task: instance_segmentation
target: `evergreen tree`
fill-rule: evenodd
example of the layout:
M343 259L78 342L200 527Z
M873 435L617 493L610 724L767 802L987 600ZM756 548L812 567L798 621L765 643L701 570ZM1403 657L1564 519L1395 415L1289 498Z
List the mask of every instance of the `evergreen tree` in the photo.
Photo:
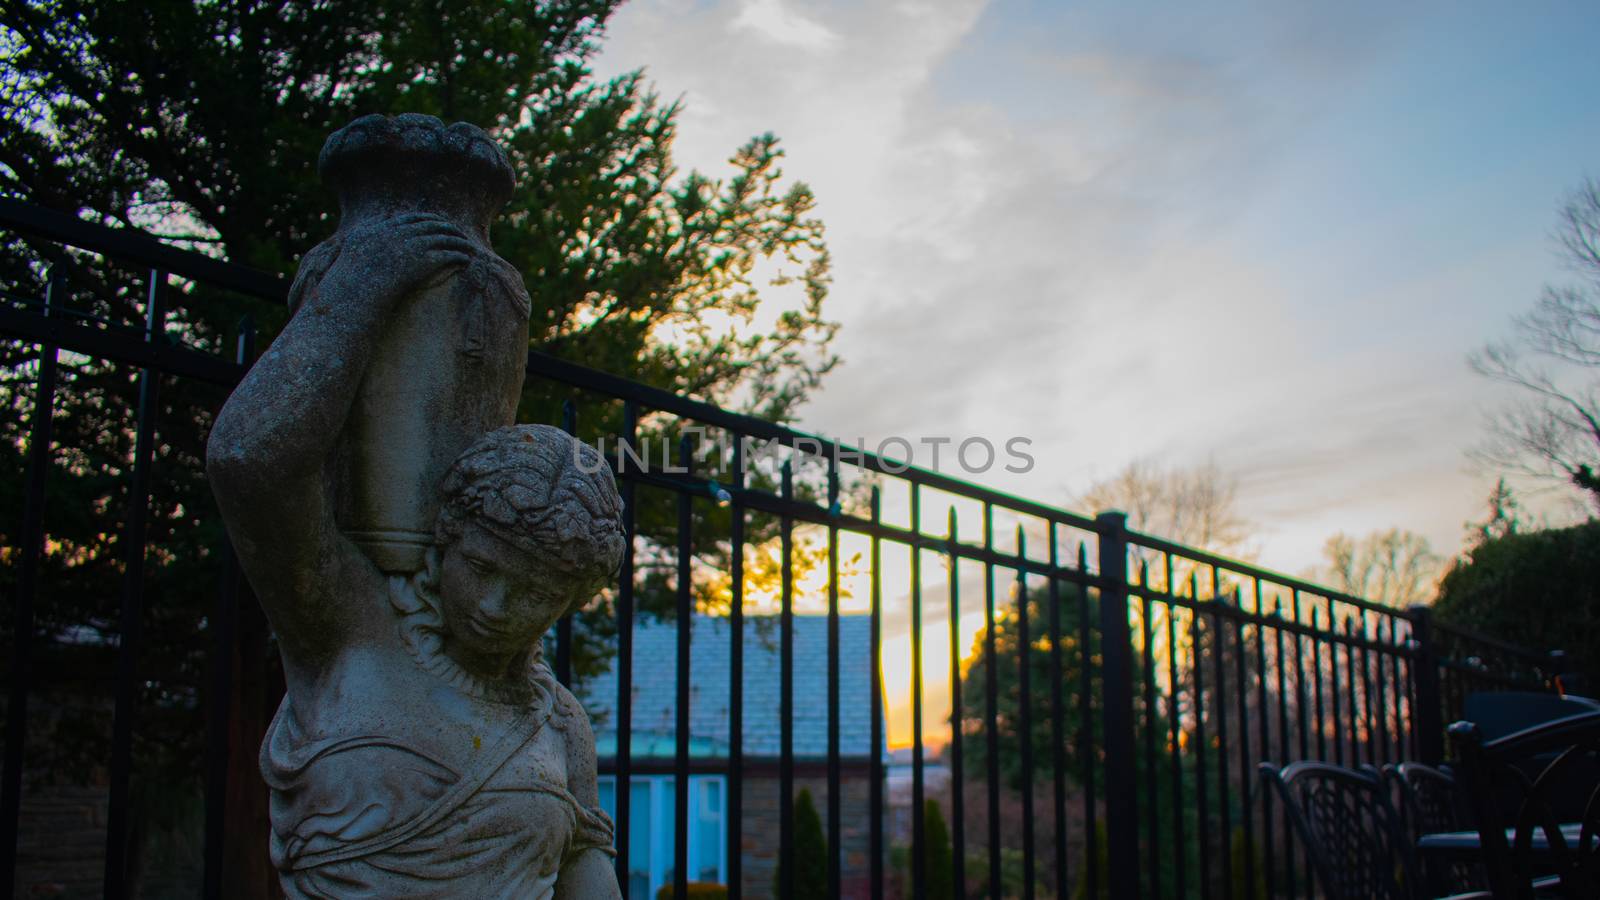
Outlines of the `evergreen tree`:
M1091 898L1091 886L1089 878L1090 868L1087 857L1080 866L1076 885L1072 894L1072 900L1102 900L1110 897L1110 885L1108 839L1104 821L1097 821L1089 845L1085 849L1086 855L1093 854L1097 876Z
M0 192L116 226L142 229L238 262L286 274L334 225L334 203L313 175L318 152L328 133L363 113L413 111L485 126L506 146L518 175L518 189L495 233L496 250L525 275L533 301L532 345L548 352L783 420L832 362L825 350L834 330L819 313L828 280L828 258L809 189L782 179L777 138L761 135L731 154L732 176L719 180L695 172L677 178L671 151L680 104L662 102L638 71L598 82L588 68L617 0L553 0L507 3L496 0L352 0L323 4L102 3L95 0L39 0L5 6L0 21L8 65L0 90ZM192 330L185 339L219 349L240 310L220 298L179 296L174 313ZM776 290L754 274L764 259L797 289L798 302L766 332L746 327L761 300ZM95 298L124 316L135 296ZM283 313L262 314L269 332Z
M1086 658L1093 668L1098 667L1099 645L1097 603L1081 605L1078 587L1062 583L1058 589L1061 604L1060 677L1065 699L1060 729L1066 745L1067 771L1075 776L1082 771L1078 742L1081 717L1079 687ZM1021 744L1022 728L1020 621L1014 601L1006 604L998 598L994 633L999 759L1002 778L1011 789L1022 788ZM1029 645L1025 658L1029 670L1031 741L1035 781L1047 777L1053 756L1053 723L1050 685L1054 679L1050 627L1050 599L1047 591L1036 589L1028 593ZM959 726L962 742L964 777L983 780L987 762L986 708L989 671L987 632L980 629L961 671L962 716ZM1085 609L1090 619L1088 648L1081 646L1079 625ZM1091 727L1096 727L1100 703L1097 691L1090 695ZM1099 747L1099 737L1094 735L1090 746Z
M1504 477L1498 479L1487 500L1488 514L1482 522L1470 522L1466 524L1468 548L1475 548L1485 543L1515 534L1524 526L1521 507Z
M796 797L793 812L792 828L793 836L793 857L795 865L794 892L788 900L828 900L828 845L820 817L808 788L802 788ZM781 861L774 871L773 896L783 897L784 872Z
M1054 756L1051 682L1056 678L1051 648L1050 594L1047 590L1036 588L1028 592L1029 642L1025 656L1021 648L1020 618L1015 598L1003 603L997 595L995 626L995 671L999 770L1004 790L1023 791L1021 668L1025 658L1029 673L1031 742L1033 759L1032 788L1050 783ZM1097 773L1104 772L1101 702L1099 603L1096 594L1084 599L1077 585L1060 583L1060 682L1064 700L1061 720L1066 778L1079 782L1086 768ZM1169 696L1164 685L1156 684L1153 707L1146 705L1140 658L1135 655L1133 721L1136 771L1143 773L1153 764L1157 772L1168 773L1174 765L1184 767L1185 793L1175 802L1167 790L1157 792L1157 818L1167 822L1174 815L1195 816L1193 789L1196 779L1193 755L1172 753L1165 737L1170 726ZM963 776L968 784L985 784L988 758L986 707L989 662L987 632L979 630L961 675ZM1010 818L1002 821L1002 877L1021 885L1020 824ZM1080 754L1083 667L1086 662L1097 676L1088 697L1089 759ZM1212 643L1190 644L1186 628L1175 632L1181 656L1209 660L1214 650ZM1232 682L1205 685L1211 716L1216 716L1218 696L1231 696ZM1159 736L1153 760L1147 757L1143 735L1153 726ZM1171 883L1172 856L1162 858L1162 883ZM1157 646L1165 648L1165 624L1159 619L1153 636ZM1036 790L1036 815L1048 815ZM1081 895L1088 887L1080 881L1076 888ZM1008 866L1013 859L1017 864L1014 874ZM1236 650L1224 650L1230 660ZM1133 640L1141 640L1136 626ZM1086 630L1087 646L1080 639ZM986 856L979 867L987 869Z
M1230 896L1244 898L1248 900L1263 900L1267 897L1266 880L1266 864L1261 852L1242 827L1235 827L1232 833L1230 843L1231 865L1230 869L1233 876L1233 883L1230 889Z
M517 191L492 233L496 250L523 273L533 301L530 347L782 422L831 367L834 326L821 316L829 279L829 257L808 187L783 177L778 139L763 134L734 150L723 177L678 172L671 153L680 104L662 101L639 72L597 80L590 66L618 0L341 0L318 4L24 0L0 10L0 193L107 226L144 231L182 247L284 275L336 225L334 199L314 176L318 151L329 133L362 114L412 111L483 125L506 147L518 176ZM38 612L44 682L63 673L96 690L113 669L123 556L118 524L129 508L136 372L127 366L66 353L58 396ZM140 776L192 782L201 753L200 694L224 539L203 474L204 441L222 389L169 377L162 382L149 527L137 748ZM47 270L62 279L54 300L117 329L141 324L145 273L10 234L0 237L0 288L16 296L41 298ZM263 348L287 318L283 306L176 282L166 294L170 340L231 358L241 315L253 316ZM16 547L37 348L0 339L0 545ZM29 743L29 764L83 777L106 761L109 733L104 709L61 710L52 738ZM616 626L603 604L580 617L574 656L580 675L604 665ZM638 527L643 539L667 540L674 523L670 498L642 491ZM564 392L531 380L518 413L523 421L559 422ZM583 406L579 437L613 432L621 416L620 404ZM0 594L9 604L17 557L0 554ZM665 589L640 591L641 604L671 604ZM753 519L749 535L758 542L776 526ZM641 580L652 585L649 558L641 560ZM727 511L696 509L715 521Z
M954 884L954 861L951 837L940 807L934 799L926 799L924 811L924 835L926 847L926 874L925 883L929 900L955 900L965 892Z

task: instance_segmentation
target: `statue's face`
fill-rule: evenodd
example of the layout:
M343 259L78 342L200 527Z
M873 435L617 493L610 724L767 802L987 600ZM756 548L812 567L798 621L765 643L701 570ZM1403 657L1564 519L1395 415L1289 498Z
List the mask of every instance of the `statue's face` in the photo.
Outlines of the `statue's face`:
M447 653L469 669L490 676L504 675L511 658L529 647L564 613L571 599L561 580L552 578L533 555L506 542L474 523L464 522L459 538L440 551L438 584L441 612L445 627Z

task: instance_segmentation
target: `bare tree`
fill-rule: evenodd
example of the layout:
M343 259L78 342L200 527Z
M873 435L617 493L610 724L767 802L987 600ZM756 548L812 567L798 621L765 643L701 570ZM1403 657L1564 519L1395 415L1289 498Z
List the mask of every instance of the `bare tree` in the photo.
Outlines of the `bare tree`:
M1190 468L1164 468L1145 459L1133 462L1111 477L1096 483L1074 498L1073 505L1096 513L1116 509L1128 514L1129 527L1198 548L1241 555L1252 526L1236 509L1237 479L1225 473L1213 461Z
M1532 312L1516 318L1512 338L1480 348L1468 361L1477 373L1524 390L1524 401L1493 414L1488 423L1489 437L1473 454L1491 469L1566 482L1584 491L1593 505L1600 507L1600 369L1600 182L1589 178L1569 196L1561 212L1556 235L1564 260L1578 279L1572 284L1546 287Z
M1421 535L1401 529L1378 530L1358 539L1340 532L1327 540L1323 549L1325 564L1314 577L1342 592L1394 607L1402 607L1430 600L1444 561L1432 551L1429 541Z

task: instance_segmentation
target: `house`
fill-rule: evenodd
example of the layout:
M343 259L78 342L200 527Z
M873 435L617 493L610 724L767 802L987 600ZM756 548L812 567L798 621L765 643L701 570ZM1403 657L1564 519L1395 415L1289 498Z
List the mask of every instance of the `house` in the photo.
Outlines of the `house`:
M629 841L629 896L649 898L672 880L677 631L675 622L640 619L634 630ZM691 626L690 728L691 794L689 853L691 880L726 883L731 625L725 617L694 616ZM778 616L746 616L743 643L743 772L741 845L744 889L749 897L769 894L779 851L780 629ZM842 616L839 625L842 881L845 896L865 896L869 872L869 795L871 748L871 634L868 616ZM794 616L794 726L795 790L809 787L826 826L828 627L826 616L798 615ZM609 812L615 812L616 678L614 669L581 684L576 692L594 722L601 777L601 800Z

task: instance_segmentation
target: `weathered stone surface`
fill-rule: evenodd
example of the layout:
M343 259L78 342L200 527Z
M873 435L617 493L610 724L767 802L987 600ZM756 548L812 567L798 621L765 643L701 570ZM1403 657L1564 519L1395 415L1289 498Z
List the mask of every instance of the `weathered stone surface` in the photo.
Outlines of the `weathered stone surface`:
M293 289L291 321L228 400L208 446L208 471L240 560L278 636L288 690L261 748L261 769L271 791L271 857L288 896L610 897L619 895L611 863L612 825L598 805L593 738L585 712L537 656L537 641L553 622L612 578L622 553L621 504L609 470L596 452L549 425L511 426L524 365L528 303L520 278L488 246L488 221L510 192L510 167L483 131L422 116L359 119L329 138L320 169L340 195L340 227L303 261Z
M470 262L443 270L390 310L341 434L335 485L335 517L340 526L385 572L414 573L430 543L439 480L456 455L486 430L512 423L523 380L530 302L519 273L491 250L489 220L510 195L513 175L502 150L479 129L461 122L448 127L428 115L366 116L332 134L322 152L318 168L339 196L341 218L337 231L307 255L290 296L295 309L313 295L351 237L407 215L437 216L471 244Z

